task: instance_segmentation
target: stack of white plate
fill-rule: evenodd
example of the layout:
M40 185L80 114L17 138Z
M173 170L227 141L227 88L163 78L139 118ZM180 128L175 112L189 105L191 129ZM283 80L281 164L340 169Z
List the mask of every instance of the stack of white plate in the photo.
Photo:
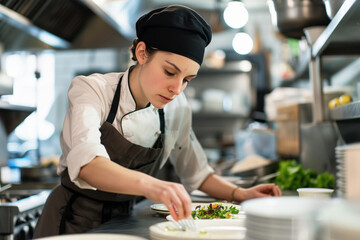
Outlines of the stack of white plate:
M289 197L273 197L269 198L261 198L249 200L241 204L246 214L245 226L246 228L246 240L288 240L309 239L314 234L316 223L316 219L313 218L314 214L320 209L330 203L330 199Z
M348 145L343 145L345 146L339 146L335 148L336 160L336 180L337 196L341 197L345 197L346 195L346 182L345 175L346 177L345 162L345 158L346 146Z
M328 208L322 210L321 214L321 218L323 221L321 233L321 240L356 240L360 239L360 201L351 201L344 199L338 199L338 201L334 201Z
M357 184L360 180L358 172L360 171L360 144L351 144L339 146L335 148L336 158L336 176L337 196L345 198L360 198L360 192L358 189Z

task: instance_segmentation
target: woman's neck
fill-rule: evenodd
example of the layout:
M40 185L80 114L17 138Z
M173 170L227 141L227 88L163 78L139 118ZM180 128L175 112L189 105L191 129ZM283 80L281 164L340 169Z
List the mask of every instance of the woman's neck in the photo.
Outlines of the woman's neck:
M136 110L146 107L148 104L148 102L142 93L140 86L140 80L139 71L141 66L139 65L135 65L129 72L129 84L130 90L134 98L136 105Z

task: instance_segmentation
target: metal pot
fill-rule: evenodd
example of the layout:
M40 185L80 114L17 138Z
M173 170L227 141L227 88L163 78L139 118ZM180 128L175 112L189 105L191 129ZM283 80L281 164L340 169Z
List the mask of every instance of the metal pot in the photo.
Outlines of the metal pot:
M44 181L57 177L56 172L56 168L57 168L54 164L50 164L46 166L38 166L26 167L20 168L21 176L21 180L24 181L36 181L34 182L40 181Z
M314 26L321 26L326 25L331 21L327 15L323 1L324 0L269 0L267 1L271 16L273 26L282 34L287 37L292 38L300 39L304 34L303 29L307 27Z

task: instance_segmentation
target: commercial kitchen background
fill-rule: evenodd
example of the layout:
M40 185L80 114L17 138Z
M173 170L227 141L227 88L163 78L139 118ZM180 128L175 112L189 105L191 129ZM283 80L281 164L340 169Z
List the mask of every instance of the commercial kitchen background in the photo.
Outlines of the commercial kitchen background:
M241 155L245 144L250 144L254 153L271 159L278 158L275 138L277 125L275 104L279 104L278 97L284 103L312 102L312 92L307 65L300 67L310 48L305 36L300 39L287 38L278 33L273 25L267 1L263 0L242 0L248 12L248 23L239 29L233 29L226 25L221 15L229 1L204 0L200 1L178 1L134 0L130 1L84 1L96 14L107 21L106 27L118 33L114 39L112 35L103 35L101 30L94 25L94 29L85 31L75 44L68 46L42 44L40 48L24 47L20 44L15 33L12 38L2 31L0 39L2 46L1 71L13 79L12 94L2 93L1 101L20 106L37 107L10 135L2 133L1 146L7 145L6 149L2 146L1 159L1 166L8 165L21 167L35 165L48 161L55 161L61 153L59 137L67 107L67 90L75 75L99 72L123 71L130 64L128 48L134 35L134 30L129 23L133 23L144 12L154 7L176 3L188 5L199 11L210 23L214 31L213 39L206 52L207 56L196 80L192 82L185 91L195 112L193 118L195 132L205 149L210 161L216 162L222 159L231 163L241 160L247 155ZM332 59L325 64L324 85L330 85L333 90L329 90L330 98L339 93L348 92L355 96L354 87L360 71L356 67L356 58ZM237 33L246 33L252 38L252 47L249 53L237 54L233 48L233 39ZM312 166L321 170L334 170L332 166ZM332 148L339 140L331 132L333 140L328 147ZM263 130L260 135L251 135L253 128ZM2 177L9 177L8 168L2 168ZM269 97L267 107L265 97L270 94L275 88L278 92ZM243 142L243 136L254 138L253 142ZM259 137L264 143L259 147L254 146L254 141L259 141ZM288 157L298 157L301 153L295 149L295 153ZM7 21L2 20L1 24L7 27ZM337 72L346 65L346 71ZM312 116L305 121L312 122ZM283 87L296 87L291 89Z

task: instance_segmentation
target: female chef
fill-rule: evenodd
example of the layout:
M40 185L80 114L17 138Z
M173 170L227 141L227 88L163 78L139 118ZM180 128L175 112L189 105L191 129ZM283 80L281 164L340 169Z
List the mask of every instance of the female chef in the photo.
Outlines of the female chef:
M259 185L248 189L239 188L215 175L213 169L209 166L205 155L191 128L191 109L182 91L196 76L203 59L205 47L210 43L212 35L210 26L193 10L185 6L173 5L151 11L140 18L136 24L137 37L134 41L131 50L136 64L122 73L95 74L75 77L68 91L69 106L64 122L61 138L62 155L58 169L61 179L61 185L55 188L49 196L35 230L34 237L41 237L66 233L79 233L88 231L114 217L130 213L136 196L142 196L153 201L164 203L175 220L190 216L191 210L191 199L188 192L197 189L201 190L216 198L231 201L243 201L252 198L281 195L281 191L276 185L270 184ZM157 174L168 158L181 180L181 184L157 179Z

